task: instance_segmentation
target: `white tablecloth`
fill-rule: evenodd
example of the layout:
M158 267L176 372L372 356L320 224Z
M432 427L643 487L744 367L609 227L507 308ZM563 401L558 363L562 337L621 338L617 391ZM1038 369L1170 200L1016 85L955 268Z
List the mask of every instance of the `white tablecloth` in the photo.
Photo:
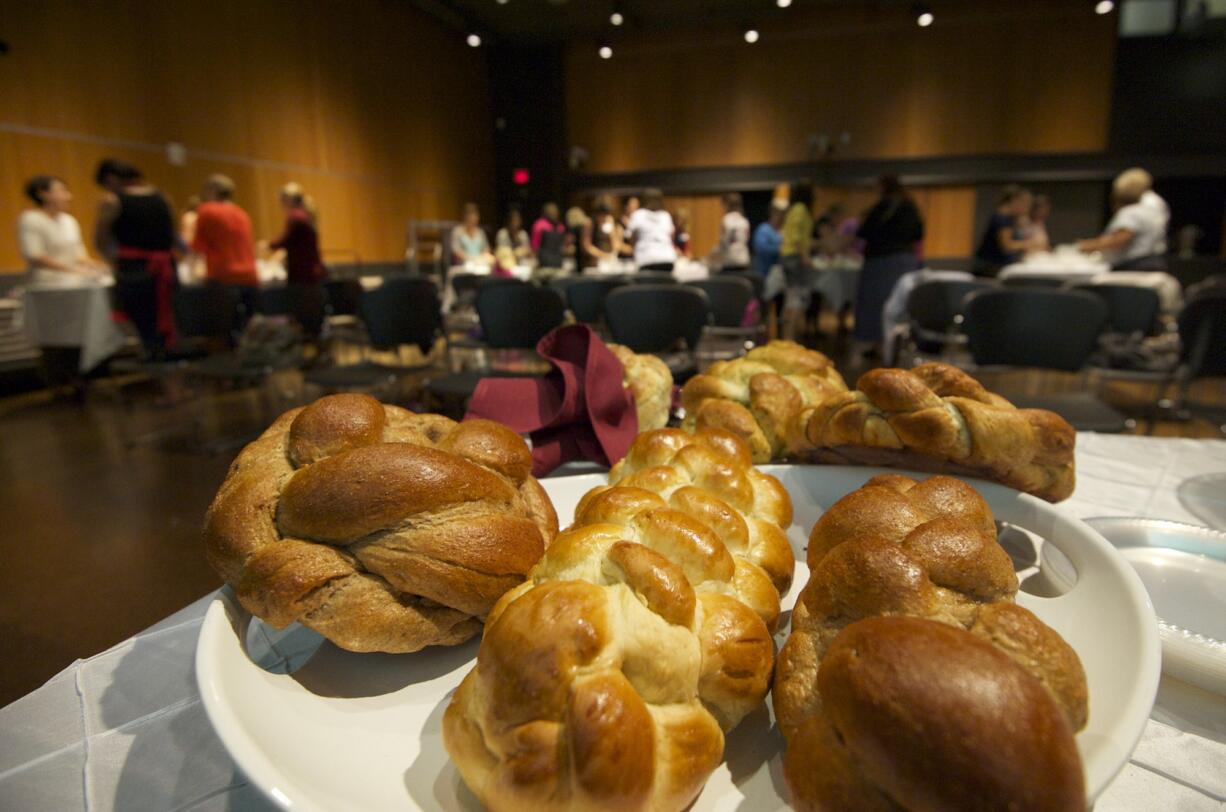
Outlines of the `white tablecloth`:
M77 347L81 349L79 367L82 372L87 372L120 349L125 341L123 333L112 320L109 286L99 282L89 282L74 286L32 286L25 289L23 296L23 322L26 335L31 343L40 347Z
M145 632L97 656L76 663L42 687L0 711L0 810L272 810L247 782L213 733L203 710L193 674L193 653L209 595ZM1081 434L1078 438L1078 488L1062 508L1079 516L1138 515L1226 527L1226 442ZM1132 759L1095 805L1098 812L1125 810L1222 810L1226 805L1226 699L1164 677L1150 723Z

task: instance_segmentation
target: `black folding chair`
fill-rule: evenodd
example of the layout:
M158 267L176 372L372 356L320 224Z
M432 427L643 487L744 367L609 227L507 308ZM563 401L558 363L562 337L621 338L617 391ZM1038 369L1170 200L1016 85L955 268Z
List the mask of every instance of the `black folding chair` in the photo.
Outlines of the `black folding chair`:
M580 278L571 280L565 287L565 294L569 308L577 321L592 325L600 325L604 320L604 304L609 293L628 284L623 278Z
M282 285L278 286L264 287L258 289L255 296L255 309L258 314L269 316L282 316L290 314L291 305L288 286Z
M628 347L635 352L660 354L672 371L675 382L682 382L697 373L695 353L709 319L709 307L706 295L701 290L688 286L663 284L659 285L634 285L614 290L605 300L606 320L613 340ZM679 344L683 343L688 355L676 355Z
M365 326L370 346L379 350L396 350L407 345L416 345L423 356L428 356L443 331L438 290L433 280L423 276L387 277L379 287L363 292L359 300L358 315ZM430 363L404 366L363 361L357 364L325 367L311 370L305 376L306 381L331 392L370 388L384 384L393 384L401 375L424 367Z
M626 279L632 284L638 285L655 284L677 284L678 280L670 272L658 271L641 271L627 275Z
M903 339L916 351L926 353L940 353L948 348L965 345L965 338L959 330L963 317L965 302L969 295L978 291L997 288L995 281L979 280L933 280L918 284L908 295Z
M710 311L710 323L704 333L704 356L713 358L737 356L743 352L747 343L761 337L764 331L760 309L758 322L745 326L745 320L749 305L755 300L753 284L745 278L721 274L708 279L685 283L689 287L703 291L707 298ZM712 349L713 342L718 349Z
M1050 276L1012 276L1000 280L1001 285L1008 288L1047 289L1060 289L1066 287L1067 281L1064 277Z
M1160 308L1160 298L1154 289L1131 285L1103 284L1076 285L1070 289L1084 291L1101 298L1108 308L1108 317L1107 328L1110 332L1124 335L1139 334L1143 336L1153 334Z
M976 365L1018 367L1079 372L1085 368L1108 318L1108 307L1099 297L1079 291L1001 289L980 291L968 297L962 327L967 339L968 348ZM1119 433L1129 427L1124 416L1089 391L1072 395L1025 396L1014 399L1017 406L1048 409L1061 415L1078 430Z

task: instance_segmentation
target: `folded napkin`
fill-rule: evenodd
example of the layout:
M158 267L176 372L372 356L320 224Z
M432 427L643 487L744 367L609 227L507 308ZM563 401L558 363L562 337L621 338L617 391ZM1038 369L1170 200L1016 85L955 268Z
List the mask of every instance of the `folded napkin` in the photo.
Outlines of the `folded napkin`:
M485 378L476 387L465 418L489 418L530 436L533 448L533 475L541 477L569 460L584 459L610 466L623 457L639 430L633 397L623 385L623 369L619 361L594 332L586 325L567 325L553 330L538 342L536 352L552 364L553 370L541 378Z

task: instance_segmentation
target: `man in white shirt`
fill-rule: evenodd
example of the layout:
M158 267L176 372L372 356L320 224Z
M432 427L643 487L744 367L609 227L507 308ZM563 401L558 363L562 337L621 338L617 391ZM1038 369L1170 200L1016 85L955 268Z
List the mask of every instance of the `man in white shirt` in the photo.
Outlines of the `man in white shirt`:
M677 257L673 239L675 228L671 215L663 208L663 195L659 190L651 189L643 194L643 206L635 211L629 219L629 239L633 242L635 263L639 270L654 271L672 271Z
M1113 198L1118 208L1101 236L1078 242L1076 247L1085 252L1098 251L1114 267L1131 267L1151 258L1161 257L1167 250L1166 233L1170 217L1169 205L1152 190L1152 176L1143 169L1133 168L1122 172L1113 182Z

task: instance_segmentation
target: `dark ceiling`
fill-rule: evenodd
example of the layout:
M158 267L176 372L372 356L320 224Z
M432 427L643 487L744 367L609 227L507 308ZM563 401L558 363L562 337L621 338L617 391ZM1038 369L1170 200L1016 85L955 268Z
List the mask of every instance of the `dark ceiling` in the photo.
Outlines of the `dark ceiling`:
M472 28L507 44L536 43L582 38L616 37L621 31L694 29L721 26L762 25L786 20L787 16L820 7L890 8L904 10L915 4L912 0L793 0L790 8L779 9L775 0L508 0L504 4L494 0L413 0L417 5L455 27ZM616 7L626 19L621 29L612 27L608 19Z

